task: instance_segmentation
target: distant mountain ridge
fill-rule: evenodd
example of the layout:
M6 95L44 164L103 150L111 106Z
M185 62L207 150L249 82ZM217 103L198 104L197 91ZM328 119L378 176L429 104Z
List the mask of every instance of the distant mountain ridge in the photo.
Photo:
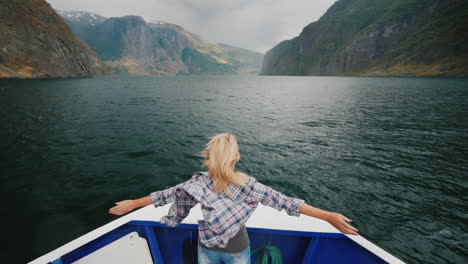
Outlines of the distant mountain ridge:
M67 11L57 11L74 32L94 50L113 70L115 74L132 75L148 75L152 74L161 75L194 74L231 74L244 73L257 74L262 64L263 55L259 53L226 45L211 43L177 25L159 21L147 22L139 16L131 16L106 18L99 15L87 12Z
M319 20L306 26L298 37L280 43L266 53L261 74L266 75L347 75L370 76L468 76L468 21L466 17L468 13L468 1L460 0L445 1L441 0L339 0L333 4Z
M90 48L77 37L45 0L0 0L0 78L55 78L78 77L88 77L107 74L108 69Z
M57 10L57 12L62 18L72 20L77 23L85 25L89 25L93 26L97 24L99 24L105 21L107 19L106 18L100 15L92 13L87 12L73 11L63 11Z

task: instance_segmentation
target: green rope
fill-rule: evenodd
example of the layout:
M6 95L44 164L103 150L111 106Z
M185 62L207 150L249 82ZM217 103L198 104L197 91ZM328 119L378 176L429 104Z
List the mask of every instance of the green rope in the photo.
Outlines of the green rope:
M253 255L260 251L260 255L255 260L254 264L281 264L283 263L282 259L282 255L280 250L278 247L274 246L270 246L264 245L265 246L260 246L251 252L251 255Z

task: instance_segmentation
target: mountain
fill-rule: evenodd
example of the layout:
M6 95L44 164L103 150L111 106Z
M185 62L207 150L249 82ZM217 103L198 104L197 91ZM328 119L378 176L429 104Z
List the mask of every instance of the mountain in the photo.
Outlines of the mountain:
M87 77L106 74L107 68L91 49L77 37L45 0L0 0L0 78L16 78Z
M415 0L339 0L333 4L319 20L306 26L298 37L282 42L270 50L265 55L261 74L266 75L347 75L370 76L468 76L468 21L465 17L468 13L468 0L429 0L425 1Z
M216 44L209 42L177 25L158 21L146 23L140 16L132 16L105 18L96 14L84 12L57 11L80 38L91 46L96 52L113 70L115 74L142 75L152 74L161 75L194 74L229 74L246 73L257 74L262 64L263 54L222 44Z
M105 17L95 14L86 12L74 11L59 11L61 10L57 11L58 14L65 19L71 20L75 22L75 24L86 26L93 26L97 24L99 24L105 21L106 19Z

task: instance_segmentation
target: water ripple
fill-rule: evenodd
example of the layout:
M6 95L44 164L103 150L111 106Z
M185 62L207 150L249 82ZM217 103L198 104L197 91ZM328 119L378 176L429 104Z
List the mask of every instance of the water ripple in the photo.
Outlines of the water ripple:
M312 205L349 215L365 237L408 263L466 263L468 254L466 244L468 145L468 79L380 78L198 76L194 77L112 77L64 80L0 80L0 122L4 125L0 131L1 194L16 203L5 203L3 210L10 213L10 226L3 235L11 238L6 253L11 262L27 262L115 218L106 214L108 207L118 200L143 197L153 191L169 187L189 178L192 172L202 169L197 154L203 149L209 137L220 132L232 132L238 136L241 154L239 169L254 176L260 181L290 196L300 197ZM24 241L33 241L30 247L24 247ZM79 227L71 228L69 219Z

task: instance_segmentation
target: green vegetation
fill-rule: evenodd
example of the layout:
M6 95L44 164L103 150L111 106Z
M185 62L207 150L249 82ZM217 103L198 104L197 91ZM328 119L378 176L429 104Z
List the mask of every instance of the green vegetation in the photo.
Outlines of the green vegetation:
M76 36L45 0L16 0L14 1L1 1L0 8L0 78L52 78L85 77L107 74L107 69L92 50Z
M87 13L81 11L78 19L70 19L77 16L67 16L67 12L61 12L62 16L72 29L79 36L95 50L97 54L113 68L115 74L123 74L127 75L138 74L155 74L168 75L185 74L222 73L235 74L240 73L257 74L262 64L263 54L222 44L215 44L202 39L198 36L187 31L177 25L166 23L146 23L141 17L133 16L106 19L97 15L92 16L98 18L95 24L86 23L91 16Z
M213 58L194 49L189 48L185 48L182 53L181 57L182 59L188 67L190 73L204 73L208 72L213 73L231 73L235 72L235 68L231 65L227 64L221 64L216 62Z
M235 67L251 67L260 68L262 64L263 60L263 56L262 54L245 49L240 48L231 46L226 44L217 44L223 48L226 57L230 59Z
M441 0L342 0L335 2L319 20L306 26L298 37L285 43L281 43L266 54L262 74L315 75L423 75L437 76L442 75L468 75L466 58L468 54L468 23L466 23L466 14L468 14L468 1L460 0L445 1ZM404 69L412 70L404 73Z

